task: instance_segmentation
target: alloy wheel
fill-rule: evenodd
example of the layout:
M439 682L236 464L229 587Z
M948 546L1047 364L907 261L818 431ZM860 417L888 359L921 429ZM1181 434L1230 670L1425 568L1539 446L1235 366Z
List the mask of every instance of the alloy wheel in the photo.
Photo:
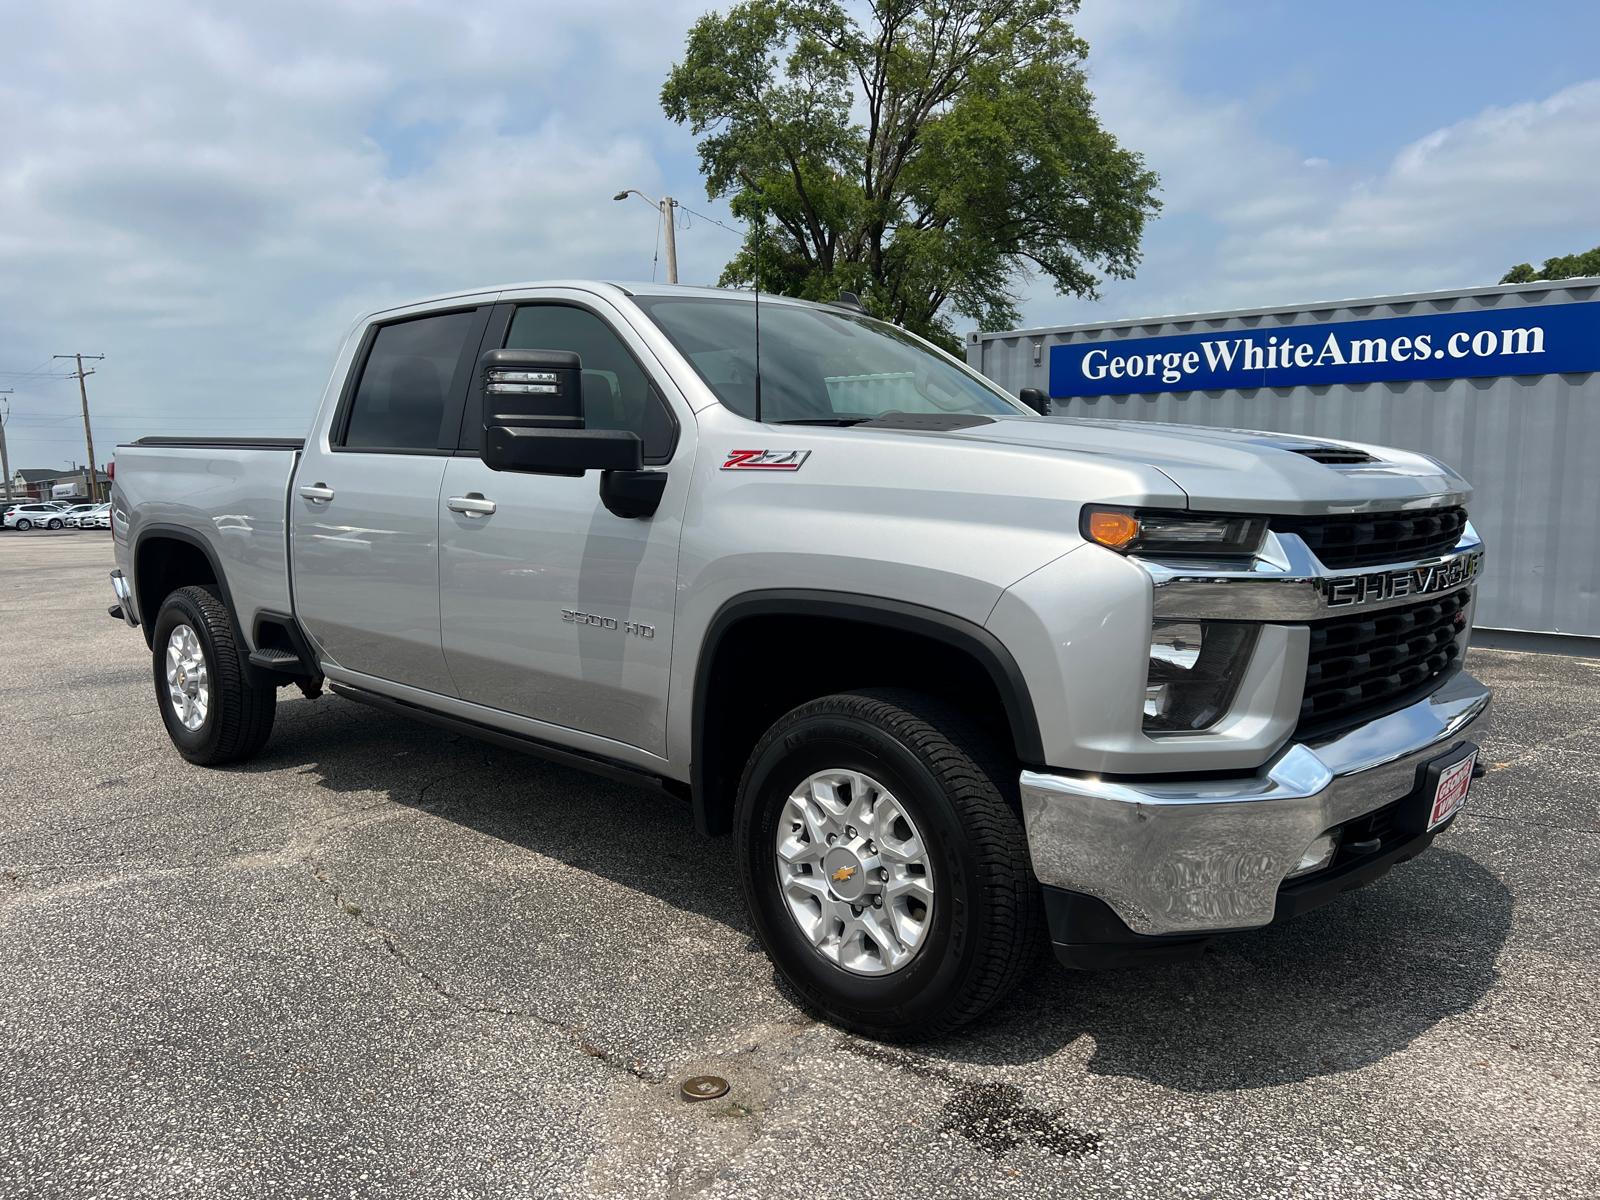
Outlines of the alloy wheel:
M173 711L181 724L190 732L198 731L206 720L210 704L209 674L202 646L193 628L181 623L174 627L169 637L166 652L166 679Z
M811 774L788 797L776 831L776 870L785 908L811 946L828 961L853 974L881 976L897 972L909 965L928 937L934 910L934 883L925 842L904 806L884 784L854 770L832 769Z

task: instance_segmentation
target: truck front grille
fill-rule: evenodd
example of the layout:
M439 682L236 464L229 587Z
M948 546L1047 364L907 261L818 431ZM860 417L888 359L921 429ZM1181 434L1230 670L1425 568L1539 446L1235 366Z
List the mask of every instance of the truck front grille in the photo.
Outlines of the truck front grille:
M1312 623L1305 692L1301 709L1300 727L1357 719L1367 710L1381 707L1409 694L1426 694L1426 686L1457 662L1462 654L1458 639L1467 626L1468 589L1412 605L1374 613L1335 618Z
M1325 566L1337 569L1403 562L1446 554L1459 542L1468 519L1464 508L1454 507L1419 513L1340 514L1329 516L1271 516L1269 525L1274 531L1297 534Z

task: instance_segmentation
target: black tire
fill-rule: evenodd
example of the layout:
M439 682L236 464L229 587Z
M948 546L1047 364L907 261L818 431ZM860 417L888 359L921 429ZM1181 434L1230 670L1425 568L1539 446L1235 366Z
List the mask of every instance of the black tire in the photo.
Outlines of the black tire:
M62 529L64 524L62 519L56 518L48 520L47 528L52 531Z
M27 531L32 529L32 522L25 518L19 518L16 523L15 528L19 531Z
M198 585L172 591L161 605L153 630L153 675L163 722L176 748L185 759L198 765L213 766L246 760L258 752L270 737L275 715L277 689L250 687L245 678L228 608L214 592ZM187 624L195 633L203 654L209 683L209 706L198 729L188 730L173 707L166 676L166 651L174 629Z
M879 1040L914 1041L940 1036L977 1017L1006 995L1041 953L1045 943L1043 907L1018 812L1007 799L1015 794L1018 768L962 713L924 694L897 689L865 689L810 701L780 718L757 744L743 775L735 818L736 849L745 899L759 938L784 978L824 1019ZM922 834L934 883L933 911L924 941L906 966L891 974L865 975L847 971L813 948L786 907L778 879L776 839L787 798L811 774L837 768L861 771L890 790Z

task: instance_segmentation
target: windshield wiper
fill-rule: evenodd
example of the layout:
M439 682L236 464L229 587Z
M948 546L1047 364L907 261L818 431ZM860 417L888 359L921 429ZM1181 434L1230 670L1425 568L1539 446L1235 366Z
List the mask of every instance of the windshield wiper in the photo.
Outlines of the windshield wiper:
M867 422L873 418L867 417L843 418L836 417L832 418L818 418L796 419L777 421L772 423L783 425L835 426L849 426Z

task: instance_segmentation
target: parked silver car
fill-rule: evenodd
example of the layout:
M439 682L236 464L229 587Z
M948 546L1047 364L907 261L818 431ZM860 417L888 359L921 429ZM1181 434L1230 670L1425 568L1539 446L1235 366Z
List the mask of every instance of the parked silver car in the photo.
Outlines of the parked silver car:
M92 513L99 506L91 503L78 503L65 508L62 512L64 525L69 528L79 528L82 518Z

